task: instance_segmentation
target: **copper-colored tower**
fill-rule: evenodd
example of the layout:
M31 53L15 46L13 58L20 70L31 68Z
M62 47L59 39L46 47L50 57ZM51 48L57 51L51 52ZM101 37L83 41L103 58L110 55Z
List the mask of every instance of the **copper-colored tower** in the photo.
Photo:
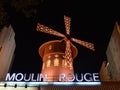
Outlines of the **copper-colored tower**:
M73 74L74 73L73 66L73 61L69 62L70 64L68 65L64 57L65 55L65 46L66 46L64 41L62 40L52 40L54 41L50 41L43 44L39 49L39 53L43 60L42 72L40 72L44 75L47 74L47 81L59 81L59 75L64 73L65 74L69 74L69 73ZM77 55L77 48L73 45L71 45L72 55L72 56L74 59Z

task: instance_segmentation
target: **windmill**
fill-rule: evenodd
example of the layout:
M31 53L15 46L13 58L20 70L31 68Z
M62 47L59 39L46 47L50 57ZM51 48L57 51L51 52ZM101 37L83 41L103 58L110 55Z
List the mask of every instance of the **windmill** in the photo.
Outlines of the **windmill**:
M70 26L71 18L67 16L64 15L64 20L66 32L66 35L65 35L54 30L46 26L39 23L37 25L36 31L37 29L37 31L49 34L54 35L60 37L62 37L66 44L64 55L64 57L67 63L68 67L71 66L71 63L70 63L73 59L71 47L72 47L71 44L72 46L72 41L89 49L93 51L96 49L94 49L94 45L95 44L91 43L77 39L70 36Z

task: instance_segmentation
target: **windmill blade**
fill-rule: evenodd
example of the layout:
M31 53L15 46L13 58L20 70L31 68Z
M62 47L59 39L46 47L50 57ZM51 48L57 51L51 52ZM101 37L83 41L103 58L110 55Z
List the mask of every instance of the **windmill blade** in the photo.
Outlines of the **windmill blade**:
M70 68L71 64L71 63L73 59L72 57L71 44L70 40L66 40L66 44L65 57L66 61Z
M94 46L94 45L95 44L91 43L85 41L79 40L75 38L71 38L71 40L87 48L93 51L95 51Z
M68 35L70 35L70 26L71 18L64 15L64 19L66 31L67 36Z
M42 32L50 34L61 37L65 37L65 35L58 32L46 26L39 23L38 22L36 30Z

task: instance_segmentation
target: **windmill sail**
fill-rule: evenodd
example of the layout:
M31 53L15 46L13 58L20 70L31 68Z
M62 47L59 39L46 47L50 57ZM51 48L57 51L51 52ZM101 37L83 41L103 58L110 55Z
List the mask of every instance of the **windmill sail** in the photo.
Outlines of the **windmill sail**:
M38 22L36 30L42 32L49 34L50 34L61 37L66 37L64 35L48 27L39 23Z

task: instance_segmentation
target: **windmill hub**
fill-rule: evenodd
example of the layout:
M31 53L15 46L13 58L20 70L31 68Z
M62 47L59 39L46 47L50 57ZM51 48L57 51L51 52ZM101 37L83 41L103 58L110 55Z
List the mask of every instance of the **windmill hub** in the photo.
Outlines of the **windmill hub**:
M69 40L71 40L70 34L69 36L67 33L66 38Z

